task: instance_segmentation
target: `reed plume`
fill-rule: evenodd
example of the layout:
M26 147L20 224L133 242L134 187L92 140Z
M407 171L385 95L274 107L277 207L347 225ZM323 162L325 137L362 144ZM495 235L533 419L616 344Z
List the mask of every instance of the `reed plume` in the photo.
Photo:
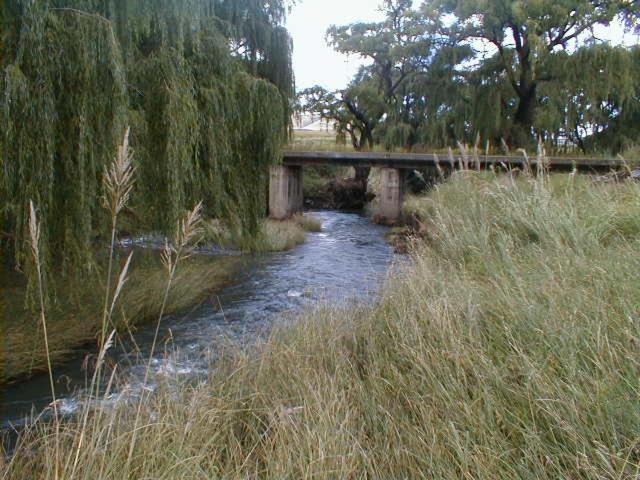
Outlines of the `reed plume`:
M49 341L46 318L43 281L41 264L40 247L41 228L37 218L36 210L33 201L30 201L29 231L30 237L30 246L34 264L36 269L40 310L40 320L43 330L45 349L52 400L51 405L54 411L55 433L55 456L54 475L56 480L59 478L59 461L60 457L59 440L59 435L60 431L58 405L56 397L51 358L49 346Z
M89 395L99 396L99 386L101 382L101 374L107 350L110 348L114 333L107 338L108 327L112 320L112 314L127 277L132 257L129 255L121 272L113 296L111 286L113 273L118 217L129 201L133 187L135 169L132 162L133 156L129 143L130 129L126 128L122 143L118 146L117 153L111 165L105 169L102 181L104 191L102 199L103 206L110 215L111 221L109 255L100 335L98 360L93 373L89 391ZM71 477L73 477L76 471L84 441L90 408L88 404L83 411L82 431L78 439ZM100 420L98 415L96 421Z
M148 381L162 321L171 289L179 263L190 256L189 246L202 234L202 202L200 202L178 223L172 245L166 240L162 255L162 261L167 270L167 282L153 338L142 385L146 385ZM146 397L144 389L142 389L137 408L126 465L125 472L129 469L138 433L138 425L142 408Z

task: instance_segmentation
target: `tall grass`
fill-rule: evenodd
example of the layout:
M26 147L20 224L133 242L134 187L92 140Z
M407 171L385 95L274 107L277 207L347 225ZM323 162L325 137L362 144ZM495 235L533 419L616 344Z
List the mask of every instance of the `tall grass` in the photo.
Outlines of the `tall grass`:
M311 311L289 326L280 327L266 340L249 350L229 350L221 357L205 383L161 386L137 408L124 402L105 412L83 432L89 438L104 438L99 448L91 441L80 453L77 471L62 469L61 478L109 479L246 478L461 478L636 479L640 473L640 393L639 389L640 299L640 184L594 185L589 179L570 175L518 178L463 171L426 197L413 200L409 208L424 221L427 239L416 241L410 265L395 272L377 306ZM53 454L48 425L24 435L2 478L55 478L48 459ZM77 422L62 424L61 456L68 456L81 430Z
M277 252L288 251L305 242L307 232L319 232L322 228L321 222L312 215L305 215L300 213L287 220L278 220L266 219L262 221L259 231L256 236L250 237L242 235L236 230L220 223L219 221L213 220L204 222L203 228L205 235L205 240L222 247L236 249L244 252L259 253Z
M188 258L189 254L188 247L202 234L201 224L202 203L198 203L194 208L179 224L177 228L173 245L166 243L163 253L163 262L166 268L167 274L166 286L151 346L143 380L143 385L147 384L159 336L161 323L165 312L172 286L176 276L179 264ZM129 447L125 470L130 466L135 447L142 407L146 399L146 391L143 389L139 398L131 441Z
M322 228L321 222L316 218L311 215L296 214L293 218L283 221L273 220L269 219L264 222L261 232L253 241L249 249L254 252L275 252L288 251L305 242L307 232L319 232Z

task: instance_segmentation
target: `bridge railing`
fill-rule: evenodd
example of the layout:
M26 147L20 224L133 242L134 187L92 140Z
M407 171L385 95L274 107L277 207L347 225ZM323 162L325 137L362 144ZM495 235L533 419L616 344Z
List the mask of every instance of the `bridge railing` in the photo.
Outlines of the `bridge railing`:
M372 167L406 169L418 169L438 166L457 169L464 167L472 169L478 168L485 169L493 167L498 168L523 168L527 166L536 169L541 161L536 157L526 157L522 155L489 155L467 156L459 154L449 155L414 153L353 152L310 151L284 151L283 156L284 165L296 166L313 165L328 165L362 167ZM574 170L599 172L615 170L626 167L627 163L621 159L590 158L576 157L545 157L542 161L545 167L555 170L570 171Z

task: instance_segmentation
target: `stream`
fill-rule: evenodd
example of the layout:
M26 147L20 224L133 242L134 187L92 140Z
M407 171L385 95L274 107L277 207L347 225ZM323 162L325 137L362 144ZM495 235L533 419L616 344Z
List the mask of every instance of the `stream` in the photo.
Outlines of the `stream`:
M395 255L384 239L387 228L375 225L362 215L335 211L319 211L310 213L322 222L322 233L308 233L306 243L288 252L243 257L243 263L239 273L232 281L209 300L187 315L169 316L163 320L160 335L161 339L171 338L171 349L180 352L177 356L164 356L164 342L152 362L155 374L194 376L205 373L210 364L211 352L227 339L245 343L266 334L274 323L301 311L321 304L338 305L350 302L374 302ZM48 375L40 375L34 378L5 387L0 392L0 429L22 425L31 413L42 411L51 401ZM82 367L82 357L55 370L57 396L62 399L60 408L63 414L71 415L79 408L74 393L82 390L87 383L86 372ZM125 352L130 350L119 347L110 351L110 361L118 364L120 372L124 371L129 383L140 388L153 388L153 385L142 385L145 366ZM143 358L148 357L156 326L148 325L138 329L135 339Z

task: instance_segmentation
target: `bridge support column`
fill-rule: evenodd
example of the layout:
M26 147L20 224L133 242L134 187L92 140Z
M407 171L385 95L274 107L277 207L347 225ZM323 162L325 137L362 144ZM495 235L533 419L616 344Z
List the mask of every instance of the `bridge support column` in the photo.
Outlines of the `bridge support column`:
M269 213L271 218L279 220L287 219L303 210L303 174L301 166L272 166L270 172L269 199Z
M395 223L401 219L406 185L406 171L402 169L388 168L381 168L381 190L379 200L379 214L386 223Z

